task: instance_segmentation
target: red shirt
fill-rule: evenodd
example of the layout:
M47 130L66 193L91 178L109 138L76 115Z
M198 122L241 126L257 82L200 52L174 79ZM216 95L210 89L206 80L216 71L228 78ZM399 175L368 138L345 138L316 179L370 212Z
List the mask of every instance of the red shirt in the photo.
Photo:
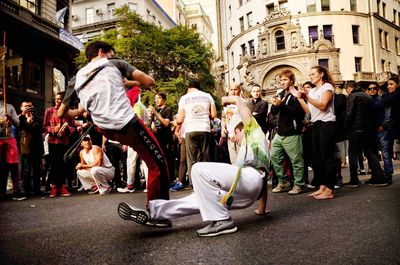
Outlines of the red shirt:
M64 117L60 118L58 116L58 108L54 107L49 107L51 108L46 109L43 122L43 127L46 132L49 133L48 143L51 144L58 144L65 145L69 144L70 140L69 139L72 134L76 131L75 123L73 119ZM68 123L68 127L66 129L64 134L60 137L59 137L55 131L55 127L59 125L61 126L66 122Z

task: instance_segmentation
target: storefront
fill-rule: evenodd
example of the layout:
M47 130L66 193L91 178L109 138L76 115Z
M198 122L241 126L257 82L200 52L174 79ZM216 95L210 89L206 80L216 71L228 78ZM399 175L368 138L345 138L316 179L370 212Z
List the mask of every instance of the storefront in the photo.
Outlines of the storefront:
M68 31L60 28L59 26L15 2L6 0L0 2L0 32L1 36L0 43L3 47L3 33L6 32L6 44L7 48L6 63L7 103L13 104L19 114L19 105L22 99L30 99L35 104L38 116L43 116L45 109L53 104L53 98L56 92L64 90L68 80L76 71L74 60L79 53L80 43L75 40L73 36L69 36ZM0 80L3 81L3 72L1 69L0 74Z

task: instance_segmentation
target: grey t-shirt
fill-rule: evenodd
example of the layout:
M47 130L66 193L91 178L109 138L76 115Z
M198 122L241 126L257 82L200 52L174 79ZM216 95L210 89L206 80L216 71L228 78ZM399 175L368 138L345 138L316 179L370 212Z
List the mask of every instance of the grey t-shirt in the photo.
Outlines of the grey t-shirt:
M90 114L94 122L100 129L117 130L121 129L134 117L135 113L131 106L126 94L123 82L123 77L131 77L133 72L136 68L132 66L124 60L116 59L109 59L104 58L91 62L78 71L74 87L74 91L79 98L81 104ZM69 95L74 93L68 93L67 97L71 100ZM64 101L65 105L70 102ZM85 81L90 80L89 83ZM94 73L96 73L93 78Z

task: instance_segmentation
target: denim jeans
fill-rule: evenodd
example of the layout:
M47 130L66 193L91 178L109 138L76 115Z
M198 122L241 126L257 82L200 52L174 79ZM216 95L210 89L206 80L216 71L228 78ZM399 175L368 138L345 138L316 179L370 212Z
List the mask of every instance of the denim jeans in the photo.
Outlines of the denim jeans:
M357 157L364 149L364 153L367 158L368 162L371 167L371 178L378 180L383 180L384 176L384 173L380 165L376 154L374 151L374 137L373 132L359 131L350 131L349 136L349 149L348 153L349 157L350 173L350 180L353 182L358 182L358 174L357 176L358 164Z
M387 130L382 132L377 132L377 134L379 149L381 151L383 158L384 166L384 170L385 176L392 175L393 173L393 165L392 161L393 149L393 139L388 138L388 134Z

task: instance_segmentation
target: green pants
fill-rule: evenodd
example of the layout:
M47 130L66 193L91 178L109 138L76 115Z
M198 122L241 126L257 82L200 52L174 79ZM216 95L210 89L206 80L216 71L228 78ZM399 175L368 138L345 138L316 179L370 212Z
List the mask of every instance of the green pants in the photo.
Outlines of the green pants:
M303 151L302 140L301 135L285 136L281 136L276 134L272 141L271 146L271 161L275 171L280 183L288 181L286 176L285 176L283 164L284 155L285 151L290 159L293 169L294 185L301 186L305 185L303 177L303 170L304 166L303 155Z

